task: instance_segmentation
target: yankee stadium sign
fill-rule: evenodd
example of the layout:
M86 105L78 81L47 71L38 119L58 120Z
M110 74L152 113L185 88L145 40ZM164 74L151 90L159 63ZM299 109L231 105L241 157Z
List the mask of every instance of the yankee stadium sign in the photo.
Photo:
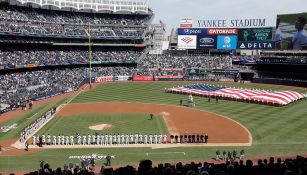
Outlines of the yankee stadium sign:
M265 27L266 25L266 19L241 19L223 20L210 20L202 19L200 20L196 20L197 23L197 27L202 28L230 28L255 27Z

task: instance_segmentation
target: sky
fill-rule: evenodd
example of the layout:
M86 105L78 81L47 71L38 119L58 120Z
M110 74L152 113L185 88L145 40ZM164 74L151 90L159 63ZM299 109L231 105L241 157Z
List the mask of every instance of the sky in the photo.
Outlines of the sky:
M178 28L179 26L180 17L190 17L193 19L194 27L197 23L196 20L216 20L223 19L227 20L234 19L243 19L250 18L255 19L262 18L260 19L266 18L266 26L275 26L277 14L298 13L303 12L307 12L307 0L148 0L149 6L153 10L155 14L154 23L159 23L159 19L160 20L167 24L167 31L170 32L172 28Z

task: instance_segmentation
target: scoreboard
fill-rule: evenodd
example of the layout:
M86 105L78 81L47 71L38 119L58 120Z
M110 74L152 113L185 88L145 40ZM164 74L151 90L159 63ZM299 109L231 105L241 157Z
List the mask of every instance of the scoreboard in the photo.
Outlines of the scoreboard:
M245 49L274 49L275 45L272 39L272 28L178 28L178 49L217 49L224 50Z

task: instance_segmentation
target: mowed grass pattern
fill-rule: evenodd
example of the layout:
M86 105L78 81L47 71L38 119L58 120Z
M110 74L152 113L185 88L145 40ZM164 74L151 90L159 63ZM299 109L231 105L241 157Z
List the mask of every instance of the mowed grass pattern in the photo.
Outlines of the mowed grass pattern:
M81 135L96 134L94 133L105 134L147 134L162 133L160 134L168 133L166 126L163 120L160 116L154 116L153 120L149 120L148 114L114 114L110 115L102 114L97 114L93 115L82 115L66 117L57 116L36 134L38 135L46 134L54 135L71 135L75 136L77 133ZM97 125L100 124L110 124L114 126L113 128L101 131L96 131L89 129L89 126Z

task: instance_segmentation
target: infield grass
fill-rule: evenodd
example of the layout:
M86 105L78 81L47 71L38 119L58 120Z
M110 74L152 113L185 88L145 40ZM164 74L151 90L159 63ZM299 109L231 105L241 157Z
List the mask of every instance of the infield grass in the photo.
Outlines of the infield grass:
M158 116L154 116L153 120L149 120L148 114L111 114L95 114L91 115L83 115L64 117L58 116L56 117L37 133L37 135L47 134L54 135L71 135L75 136L77 133L81 135L96 134L94 133L105 134L150 134L159 133L163 134L168 133L167 128L162 117ZM113 128L101 131L96 131L89 129L89 126L98 125L101 124L109 124L113 126Z

